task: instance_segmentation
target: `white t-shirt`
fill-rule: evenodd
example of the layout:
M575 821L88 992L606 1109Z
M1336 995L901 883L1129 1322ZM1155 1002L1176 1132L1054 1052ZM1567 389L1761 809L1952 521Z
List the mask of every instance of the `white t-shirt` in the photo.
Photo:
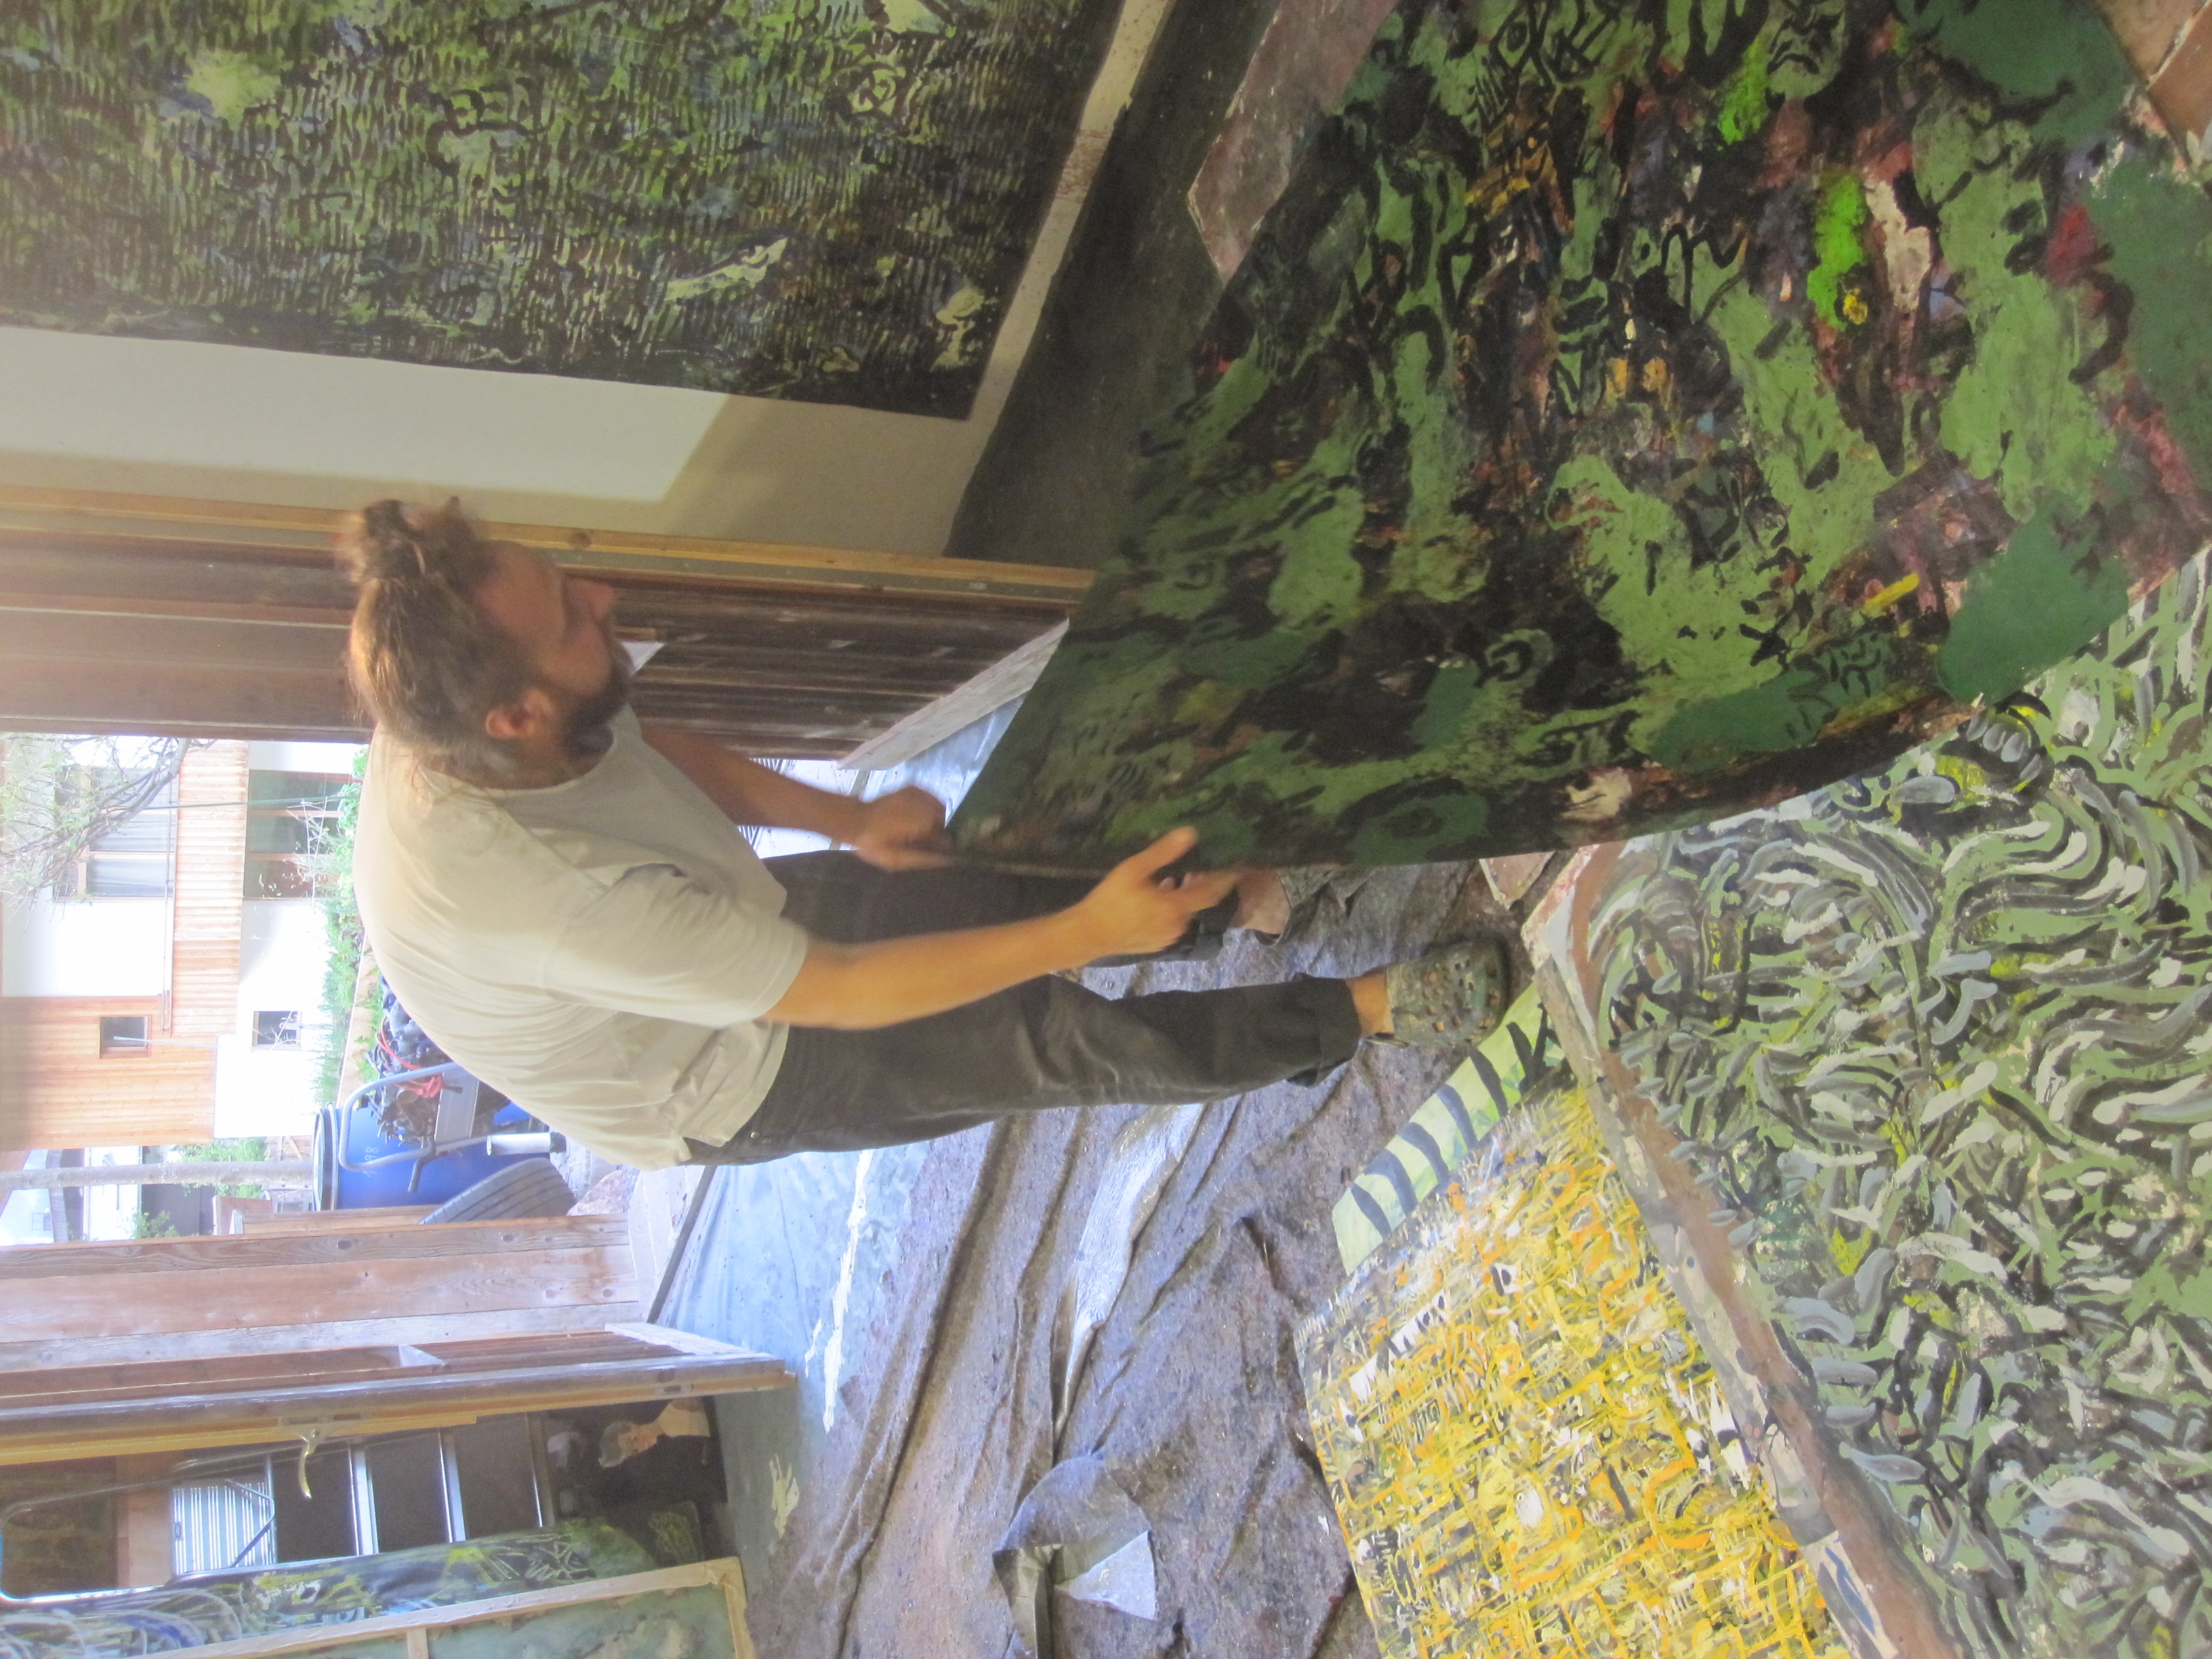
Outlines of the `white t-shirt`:
M756 1110L781 1064L787 1028L761 1021L796 976L807 945L804 931L781 915L785 895L734 826L690 780L645 742L632 714L614 721L615 743L588 774L540 790L486 790L428 770L380 735L371 746L355 846L355 880L362 920L379 967L408 1012L453 1059L556 1127L611 1158L645 1170L683 1162L687 1137L711 1145L726 1141Z

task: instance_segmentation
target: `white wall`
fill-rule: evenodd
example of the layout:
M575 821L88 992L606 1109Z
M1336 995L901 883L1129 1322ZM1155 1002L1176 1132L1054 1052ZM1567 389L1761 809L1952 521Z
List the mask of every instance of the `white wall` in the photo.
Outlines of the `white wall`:
M247 744L247 765L250 771L265 770L325 775L349 775L361 746L351 744L268 741L252 741Z
M214 1134L217 1138L277 1135L306 1135L311 1133L317 1103L311 1095L314 1056L307 1049L255 1048L250 1045L250 1018L247 1034L229 1034L216 1039Z
M255 1048L251 1042L254 1012L263 1010L295 1010L311 1020L318 1011L328 945L319 907L306 900L248 900L242 906L238 1022L233 1032L216 1041L215 1130L218 1137L309 1133L318 1102L311 1093L314 1065L312 1034L302 1049Z
M453 494L491 520L935 555L1004 395L1001 386L976 418L962 422L610 382L332 357L230 346L0 329L0 383L23 393L0 402L0 483L345 508L385 495L435 501Z
M58 902L45 898L8 905L0 929L0 996L158 996L167 990L169 953L169 901L158 898L110 898Z

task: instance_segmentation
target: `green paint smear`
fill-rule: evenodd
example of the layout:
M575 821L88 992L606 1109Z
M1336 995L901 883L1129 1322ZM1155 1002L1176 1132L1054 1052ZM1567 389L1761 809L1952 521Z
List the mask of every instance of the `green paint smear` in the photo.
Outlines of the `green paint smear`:
M1846 325L1838 307L1844 278L1865 263L1866 256L1860 233L1869 214L1858 177L1846 173L1832 179L1823 190L1814 228L1814 246L1819 262L1807 276L1807 293L1819 315L1831 326L1840 329Z
M2205 374L2207 299L2212 297L2212 202L2201 189L2132 155L2113 167L2090 199L2089 210L2099 232L2111 248L2110 270L2133 294L2126 362L2163 407L2166 427L2201 483L2212 479L2212 376Z
M1736 143L1758 131L1767 120L1770 91L1771 33L1762 33L1747 54L1744 63L1723 94L1716 123L1722 136L1728 143Z
M1936 664L1942 689L1961 702L2001 697L2018 690L2045 665L2078 652L2124 613L2129 599L2126 574L2115 562L2090 559L2061 532L2056 505L2049 505L2015 532L2002 553L1972 578Z
M1678 774L1692 775L1717 770L1746 754L1769 753L1808 746L1833 723L1850 724L1911 701L1923 689L1912 684L1911 655L1905 648L1873 632L1824 647L1759 685L1683 707L1655 736L1649 749L1654 759ZM1883 689L1871 696L1854 697L1841 688L1869 676Z
M2043 105L2032 128L2037 140L2071 146L2108 128L2114 110L2135 91L2139 82L2109 26L2084 0L1941 0L1937 4L1902 8L1914 33L2021 103Z

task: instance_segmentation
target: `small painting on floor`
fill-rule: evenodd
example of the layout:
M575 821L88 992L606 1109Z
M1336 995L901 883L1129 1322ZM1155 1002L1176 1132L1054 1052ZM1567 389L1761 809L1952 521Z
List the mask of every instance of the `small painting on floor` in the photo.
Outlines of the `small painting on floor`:
M1353 1273L1346 1286L1298 1331L1297 1351L1318 1449L1377 1641L1387 1659L1528 1659L1561 1655L1765 1655L1775 1659L1842 1659L1846 1651L1810 1560L1797 1549L1711 1368L1668 1284L1580 1091L1555 1085L1534 1090Z

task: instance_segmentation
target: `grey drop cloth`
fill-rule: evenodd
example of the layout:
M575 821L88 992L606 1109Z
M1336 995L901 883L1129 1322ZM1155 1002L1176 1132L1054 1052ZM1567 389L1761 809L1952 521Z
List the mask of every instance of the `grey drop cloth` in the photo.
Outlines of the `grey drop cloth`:
M1095 1450L1148 1520L1158 1577L1157 1622L1060 1598L1053 1620L1054 1652L1091 1659L1175 1653L1241 1659L1348 1659L1376 1652L1310 1443L1290 1335L1340 1278L1328 1212L1351 1178L1449 1069L1452 1056L1371 1046L1327 1085L1310 1091L1286 1085L1206 1108L1138 1238L1121 1293L1097 1329L1055 1435L1054 1317L1109 1153L1134 1108L1049 1113L935 1143L914 1188L897 1258L842 1384L837 1422L803 1477L797 1509L749 1596L755 1644L787 1659L1000 1659L1013 1634L991 1558L1024 1494L1063 1457ZM1114 970L1093 977L1108 992L1256 981L1293 970L1346 974L1418 951L1433 939L1510 928L1470 866L1378 872L1344 932L1271 952L1241 934L1217 962Z

